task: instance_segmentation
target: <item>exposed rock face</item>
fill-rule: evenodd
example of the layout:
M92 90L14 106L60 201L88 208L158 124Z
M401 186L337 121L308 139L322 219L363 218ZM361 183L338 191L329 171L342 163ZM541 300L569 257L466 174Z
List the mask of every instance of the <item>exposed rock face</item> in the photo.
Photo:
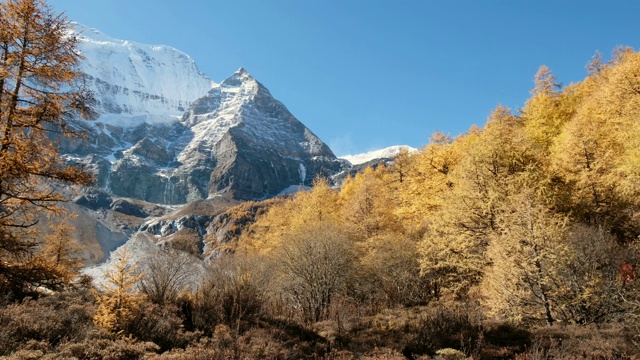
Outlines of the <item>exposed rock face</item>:
M182 122L192 127L195 138L178 157L189 167L194 158L204 162L210 156L215 165L208 183L208 194L229 193L238 199L259 199L276 195L291 185L309 185L318 174L327 176L341 170L341 164L328 147L290 113L283 104L273 98L267 89L247 73L244 69L240 69L229 78L211 90L207 96L195 102L183 117Z
M145 218L149 216L142 207L124 199L120 199L115 201L111 204L111 208L115 211L123 214L132 216L140 218Z
M111 196L107 193L99 189L91 188L86 190L83 194L74 199L74 202L79 205L83 206L92 210L105 209L109 208L111 204L112 200Z
M215 216L207 216L189 215L176 219L154 221L148 225L142 227L140 231L145 231L152 234L164 237L171 235L178 232L183 229L189 229L196 230L200 237L206 233L206 228L208 224Z
M341 170L345 164L337 160L331 150L289 112L283 104L273 98L267 89L241 68L228 79L213 87L204 97L196 100L179 120L163 123L143 123L132 126L104 123L99 119L93 122L75 124L87 132L86 142L70 141L63 143L62 149L67 155L69 161L79 163L95 173L100 187L117 196L133 198L160 204L180 204L221 194L228 194L240 200L269 198L294 185L309 185L317 175L329 176Z

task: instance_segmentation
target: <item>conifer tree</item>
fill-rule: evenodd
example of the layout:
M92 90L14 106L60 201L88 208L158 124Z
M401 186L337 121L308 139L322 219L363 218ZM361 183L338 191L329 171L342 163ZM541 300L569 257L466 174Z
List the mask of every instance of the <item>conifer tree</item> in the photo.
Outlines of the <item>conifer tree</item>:
M356 240L363 240L387 232L402 232L401 225L394 213L396 206L395 202L390 191L390 187L385 184L383 170L369 167L354 177L346 180L340 192L339 197L342 217Z
M97 312L94 317L94 323L98 326L108 331L121 335L124 333L132 320L135 312L140 305L143 299L142 295L138 292L138 284L142 277L135 264L131 264L131 260L125 247L115 254L118 258L113 267L105 271L106 284L102 284L104 288L99 292L95 293L98 305Z
M464 155L448 178L452 185L442 193L441 207L431 217L431 222L419 246L422 257L420 263L423 274L459 295L463 294L480 281L487 262L485 254L491 235L498 230L497 221L502 209L502 203L509 194L509 183L518 174L526 170L530 155L521 146L521 131L522 125L517 116L512 115L507 108L499 106L491 115L484 129L472 129L467 136L458 140L460 149Z
M326 223L338 224L340 212L338 210L338 192L330 187L326 179L319 178L314 181L312 190L298 192L295 196L271 208L268 213L254 224L249 239L244 239L243 247L250 251L266 254L273 250L289 234L301 231L317 224Z
M396 194L399 203L397 211L398 216L403 220L403 225L411 231L419 231L423 229L431 215L442 206L441 202L443 193L452 186L449 175L459 159L455 150L454 141L451 137L437 131L431 136L429 145L417 154L413 154L406 159L403 181L393 183L393 189ZM391 169L392 173L397 172L397 159ZM401 153L399 156L409 156Z
M536 200L534 190L525 186L520 188L520 193L512 196L504 202L504 210L499 217L498 231L493 234L487 253L492 265L486 271L482 287L488 307L495 314L522 321L543 321L550 325L557 320L557 312L560 307L559 295L565 291L562 270L566 268L572 257L571 249L566 240L566 219L552 213Z
M534 77L534 81L536 86L531 91L533 95L544 93L544 94L553 95L558 93L558 89L562 86L557 82L557 79L546 65L542 65L538 70Z
M37 247L36 232L31 228L37 221L37 213L42 210L61 212L55 203L65 199L51 184L88 184L91 180L91 176L79 168L64 165L61 160L56 145L51 138L75 135L66 125L65 119L72 114L87 114L88 95L78 87L79 72L75 69L80 57L75 49L76 39L70 35L69 24L64 16L55 14L44 0L8 0L0 3L0 288L17 296L47 281L52 276L51 270L40 266L32 259Z
M83 259L79 256L83 248L73 236L73 228L67 222L59 222L52 225L49 233L43 237L43 243L40 247L40 251L38 255L44 263L44 266L52 271L56 276L51 279L53 284L61 286L71 284L80 274L80 270L84 263Z

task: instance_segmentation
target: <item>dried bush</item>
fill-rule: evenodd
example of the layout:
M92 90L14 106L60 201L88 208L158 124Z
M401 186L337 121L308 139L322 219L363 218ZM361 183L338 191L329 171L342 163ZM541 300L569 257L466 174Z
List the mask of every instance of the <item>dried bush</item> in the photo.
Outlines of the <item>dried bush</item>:
M414 338L408 344L403 351L404 354L424 354L435 355L436 351L440 349L449 348L460 350L464 350L469 354L476 353L482 345L482 328L479 319L475 318L477 312L475 308L463 304L439 305L429 309L416 326Z
M152 301L159 304L176 302L180 293L187 289L192 289L199 274L199 269L197 265L197 258L185 252L172 249L167 250L155 249L147 254L140 263L141 279L138 285L139 289Z
M49 296L44 296L37 300L27 299L20 303L13 304L0 308L0 354L7 355L22 348L30 341L43 342L53 347L64 341L80 341L84 339L86 333L93 328L92 316L95 311L94 305L89 300L89 295L85 291L59 293Z
M272 261L275 267L278 278L274 291L282 296L289 306L299 311L302 322L311 323L327 319L331 303L336 296L347 291L354 279L354 256L353 245L341 228L329 223L318 223L286 235L279 246L275 251Z
M196 328L210 335L215 325L222 323L230 325L237 329L241 323L253 323L260 316L264 303L263 278L259 271L257 263L235 256L230 256L216 260L209 270L207 277L194 296L193 305L193 323Z
M151 342L140 342L129 339L116 339L109 337L104 337L105 333L93 333L98 337L89 336L81 342L63 344L59 347L58 352L55 356L60 359L80 359L103 360L122 359L133 360L140 359L145 355L156 353L159 351L159 347L155 344Z
M326 340L314 332L306 329L294 323L287 321L268 320L270 321L261 321L238 337L236 345L237 349L236 352L241 358L252 359L289 359L322 358L329 351L329 345Z
M203 338L197 343L192 344L183 349L174 349L162 354L148 354L143 358L147 360L179 360L194 359L198 360L247 359L287 359L336 358L334 357L323 357L327 354L328 346L326 341L317 335L294 324L282 321L260 321L240 335L235 330L224 324L215 325L212 336Z
M501 322L499 323L483 323L483 348L479 349L481 352L481 358L512 358L517 354L526 351L531 345L531 332L517 324Z
M161 351L165 351L174 348L182 348L186 346L189 340L189 335L185 333L183 326L183 320L180 316L180 310L177 306L170 304L159 305L147 300L141 303L135 310L132 315L131 320L125 329L125 333L140 341L145 341L152 342L158 345Z
M225 360L233 358L233 353L206 344L199 344L187 347L186 349L174 349L168 352L160 354L147 354L142 358L145 360Z
M523 360L553 359L632 359L637 358L640 353L632 344L628 331L619 325L613 324L605 326L581 326L575 325L543 327L532 330L532 339L531 346L523 353L516 358Z

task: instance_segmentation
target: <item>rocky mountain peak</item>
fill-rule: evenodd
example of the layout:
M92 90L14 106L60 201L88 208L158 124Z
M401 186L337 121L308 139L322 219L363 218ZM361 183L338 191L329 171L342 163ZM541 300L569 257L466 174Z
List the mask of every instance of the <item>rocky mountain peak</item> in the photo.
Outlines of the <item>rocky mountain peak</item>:
M256 80L242 67L241 67L229 77L223 81L222 80L221 86L228 87L238 87L245 83L250 82L255 82Z
M101 188L111 195L141 200L158 204L181 204L222 195L241 200L269 198L293 186L309 185L317 175L329 176L341 169L343 165L317 136L291 114L285 106L242 67L218 85L199 71L194 61L186 54L167 46L150 46L129 41L113 39L96 30L84 28L79 31L80 49L85 58L80 66L97 98L99 118L89 123L77 122L76 126L87 132L87 142L66 142L61 149L68 161L82 164L95 172Z
M195 101L182 118L181 122L190 128L194 134L194 138L177 159L185 163L204 162L208 156L216 163L210 182L214 186L210 188L210 194L231 193L236 199L250 199L263 198L276 195L288 187L304 184L308 185L316 175L322 173L326 175L340 170L341 164L327 146L289 112L285 106L271 95L268 89L251 76L243 67L219 85L210 90L206 96Z

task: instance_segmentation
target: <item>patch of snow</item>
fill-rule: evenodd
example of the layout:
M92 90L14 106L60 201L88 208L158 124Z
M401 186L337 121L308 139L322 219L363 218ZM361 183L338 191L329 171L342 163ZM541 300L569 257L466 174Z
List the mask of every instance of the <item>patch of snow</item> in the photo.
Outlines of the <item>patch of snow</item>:
M183 118L183 123L191 128L193 136L189 143L178 157L179 162L187 163L204 157L203 153L207 153L210 157L214 157L214 147L231 128L240 125L245 116L240 116L243 110L243 105L249 102L257 93L260 85L242 68L218 85L214 85L205 98L197 101L207 101L207 112L197 112L192 108Z
M409 146L403 145L398 145L382 149L360 154L354 155L345 155L338 158L343 159L354 165L363 164L372 160L378 159L389 158L393 158L399 154L402 150L406 150L410 153L414 153L419 150Z
M77 37L79 51L85 59L80 64L79 69L87 75L86 81L87 87L95 93L98 100L97 109L103 122L119 125L123 123L146 121L151 123L171 121L171 116L181 116L193 101L203 96L215 83L198 69L194 61L186 54L168 46L159 46L145 45L130 41L114 39L98 31L79 24L74 24L73 36Z
M299 166L299 170L298 170L300 177L301 184L304 184L306 179L306 168L303 163L300 163Z
M137 113L133 114L121 113L118 114L106 113L99 116L100 117L91 123L102 123L102 124L125 128L138 126L144 123L153 124L168 124L179 121L180 117L176 115L164 114ZM153 112L153 107L151 109Z

